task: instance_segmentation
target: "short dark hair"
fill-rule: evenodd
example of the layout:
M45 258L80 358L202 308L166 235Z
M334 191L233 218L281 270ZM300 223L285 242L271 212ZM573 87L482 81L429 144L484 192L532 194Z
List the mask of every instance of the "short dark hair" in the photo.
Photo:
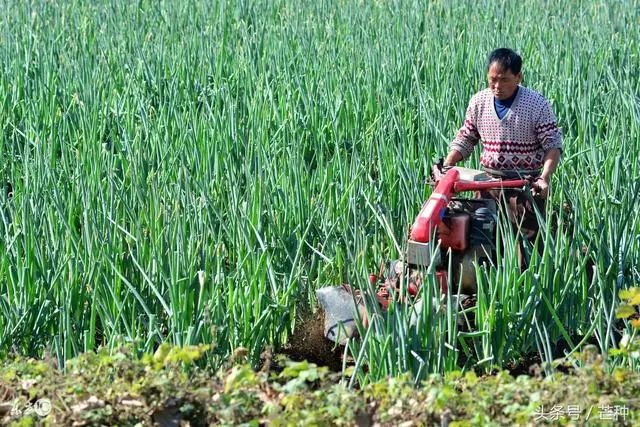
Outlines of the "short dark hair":
M520 73L522 66L522 59L516 52L511 49L507 48L499 48L491 52L487 60L487 72L492 64L496 63L501 66L505 70L510 70L514 75Z

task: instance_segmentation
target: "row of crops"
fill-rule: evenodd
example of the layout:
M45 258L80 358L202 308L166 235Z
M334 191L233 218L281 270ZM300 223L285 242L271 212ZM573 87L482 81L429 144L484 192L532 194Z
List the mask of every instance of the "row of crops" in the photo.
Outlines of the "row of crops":
M399 258L408 227L430 190L425 183L432 161L445 154L472 94L485 86L484 58L495 47L507 45L524 57L524 84L544 94L552 103L566 138L562 163L555 176L544 237L544 252L521 274L513 238L505 235L505 255L497 265L478 270L477 332L461 333L455 329L455 312L425 310L418 324L410 328L407 306L375 318L365 338L346 349L357 362L360 382L408 371L416 378L461 366L490 370L532 353L551 361L556 343L562 340L569 351L591 341L606 357L633 328L615 317L619 290L640 283L640 76L640 4L634 0L609 2L403 1L96 1L8 1L0 22L0 178L7 189L0 194L0 353L51 354L61 362L85 351L128 344L141 352L153 352L162 341L177 345L212 343L207 362L217 368L237 347L246 347L255 364L266 346L283 346L301 314L315 308L314 289L347 281L360 287L382 259ZM640 367L637 359L621 355L609 357L612 366ZM478 151L467 165L478 165Z

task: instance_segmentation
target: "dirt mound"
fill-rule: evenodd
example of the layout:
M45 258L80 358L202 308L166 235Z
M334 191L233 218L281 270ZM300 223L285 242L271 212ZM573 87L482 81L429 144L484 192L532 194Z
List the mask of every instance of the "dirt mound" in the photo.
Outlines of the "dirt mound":
M297 319L294 331L288 342L281 351L293 360L306 360L321 366L326 366L330 369L336 371L341 371L344 348L327 339L324 335L324 311L320 309L313 313L308 313Z

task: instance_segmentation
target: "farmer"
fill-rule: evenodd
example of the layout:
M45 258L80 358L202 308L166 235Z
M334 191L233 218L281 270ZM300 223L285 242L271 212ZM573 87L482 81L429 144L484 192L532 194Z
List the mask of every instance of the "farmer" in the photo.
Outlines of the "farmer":
M460 161L468 158L480 139L483 146L480 161L482 166L491 176L509 179L529 176L535 178L533 185L534 201L541 212L544 212L544 203L549 191L551 176L559 163L562 147L562 135L548 101L541 94L520 85L522 78L522 58L511 49L499 48L490 53L487 62L488 88L474 95L470 100L463 125L450 145L450 150L444 162L445 167L453 166ZM483 192L482 197L492 197L500 202L503 198L508 205L508 211L511 221L518 226L529 241L535 240L538 228L535 212L528 198L519 190Z

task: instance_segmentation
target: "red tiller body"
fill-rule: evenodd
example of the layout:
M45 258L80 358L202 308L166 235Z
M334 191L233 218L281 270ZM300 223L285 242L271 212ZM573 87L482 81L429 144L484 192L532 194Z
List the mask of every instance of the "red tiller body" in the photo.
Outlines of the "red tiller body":
M452 168L438 181L432 194L424 205L415 220L411 230L410 239L417 242L426 243L431 240L431 231L441 223L444 208L446 208L453 194L465 191L476 191L493 189L516 188L523 187L528 181L524 179L514 180L469 181L459 181L460 174L458 170Z
M445 249L449 248L461 252L465 251L468 247L468 237L471 221L471 216L466 213L458 213L444 218L442 222L438 226L438 233L441 243L441 247Z
M447 206L454 191L454 186L459 178L459 172L454 167L447 172L437 184L431 196L423 206L420 212L416 218L412 227L410 238L415 241L423 243L429 242L431 238L431 230L441 222L442 217L441 212Z

